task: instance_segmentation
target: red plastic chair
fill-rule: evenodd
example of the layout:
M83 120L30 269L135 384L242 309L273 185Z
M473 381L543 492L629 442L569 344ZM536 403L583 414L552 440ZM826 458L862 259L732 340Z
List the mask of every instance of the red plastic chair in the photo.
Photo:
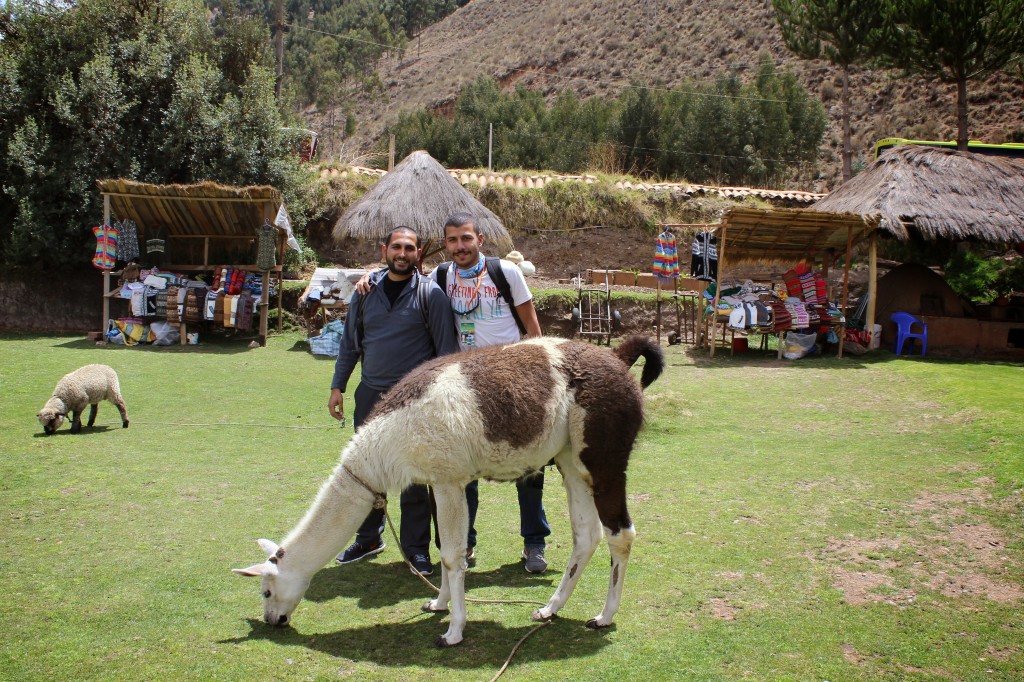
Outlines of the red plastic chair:
M911 347L913 344L913 339L919 339L921 342L921 354L923 357L926 353L927 341L927 325L917 318L910 314L905 312L896 312L891 314L891 319L897 326L897 337L893 349L894 354L901 355L904 345L907 340L911 340ZM913 325L919 325L922 330L918 333L913 332Z

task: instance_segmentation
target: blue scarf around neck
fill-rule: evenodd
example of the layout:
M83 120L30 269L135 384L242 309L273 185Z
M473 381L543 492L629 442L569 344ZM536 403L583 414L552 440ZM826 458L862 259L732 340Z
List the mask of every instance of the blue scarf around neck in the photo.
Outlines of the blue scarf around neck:
M480 274L484 267L485 263L485 258L484 254L480 253L478 262L473 266L466 269L456 266L458 269L458 276L463 279L475 278Z

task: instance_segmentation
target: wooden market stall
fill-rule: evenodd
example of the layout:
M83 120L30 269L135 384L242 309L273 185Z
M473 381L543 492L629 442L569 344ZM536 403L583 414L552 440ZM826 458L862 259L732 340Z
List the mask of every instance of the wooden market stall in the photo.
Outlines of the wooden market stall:
M876 261L875 237L878 225L878 218L852 214L824 213L801 209L765 209L738 207L727 210L716 229L718 266L712 308L715 312L710 319L710 354L714 356L718 326L722 324L723 334L728 321L717 312L722 288L722 276L732 264L747 262L792 264L821 257L821 267L826 278L830 262L837 254L845 254L845 261L841 309L845 313L848 305L849 271L853 247L867 239L869 243L870 272L869 286L868 329L873 329ZM839 329L839 357L843 349L843 332ZM780 332L779 354L781 358L782 348Z
M268 324L270 278L276 274L278 281L277 309L281 310L281 284L284 249L289 230L274 224L282 203L280 191L269 186L230 187L211 182L189 185L155 185L120 179L106 179L96 181L103 198L103 225L129 220L135 224L140 245L155 239L162 240L161 248L166 257L159 264L159 271L190 274L211 273L224 266L261 275L259 303L259 343L265 347ZM257 229L269 225L274 225L275 266L261 270L256 264ZM102 330L108 327L111 300L119 297L119 287L111 287L111 278L121 271L104 270ZM187 323L181 318L181 343L185 343Z

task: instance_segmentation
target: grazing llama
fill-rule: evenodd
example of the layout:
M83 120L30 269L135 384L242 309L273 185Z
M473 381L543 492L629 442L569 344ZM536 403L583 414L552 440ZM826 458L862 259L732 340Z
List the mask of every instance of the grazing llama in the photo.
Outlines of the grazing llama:
M339 463L299 525L278 545L266 539L257 541L269 557L264 563L233 571L244 576L261 576L265 621L274 625L286 625L314 575L344 547L374 505L383 503L384 491L398 491L414 483L430 484L436 497L442 570L439 595L422 607L432 613L450 609L449 629L434 642L439 648L461 643L466 619L464 587L468 514L464 486L476 478L510 481L540 469L554 458L567 490L574 547L561 582L548 603L534 612L533 621L548 621L564 606L602 537L602 525L612 554L610 582L604 610L586 624L593 629L610 625L619 606L627 563L635 533L626 505L626 467L643 420L641 388L627 370L642 355L646 360L640 381L644 388L660 375L664 363L661 349L650 339L632 336L612 352L584 342L544 338L449 355L423 364L391 389L345 448Z

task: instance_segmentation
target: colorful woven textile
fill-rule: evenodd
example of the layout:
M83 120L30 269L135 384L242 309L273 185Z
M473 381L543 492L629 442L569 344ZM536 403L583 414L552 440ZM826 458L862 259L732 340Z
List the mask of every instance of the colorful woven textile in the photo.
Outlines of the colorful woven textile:
M655 256L652 270L654 274L660 277L672 279L680 275L678 254L676 240L673 233L666 231L657 236Z
M100 225L92 227L92 231L97 240L95 254L92 260L92 264L97 268L104 270L110 270L114 268L117 259L118 243L118 231L116 227L109 225Z

